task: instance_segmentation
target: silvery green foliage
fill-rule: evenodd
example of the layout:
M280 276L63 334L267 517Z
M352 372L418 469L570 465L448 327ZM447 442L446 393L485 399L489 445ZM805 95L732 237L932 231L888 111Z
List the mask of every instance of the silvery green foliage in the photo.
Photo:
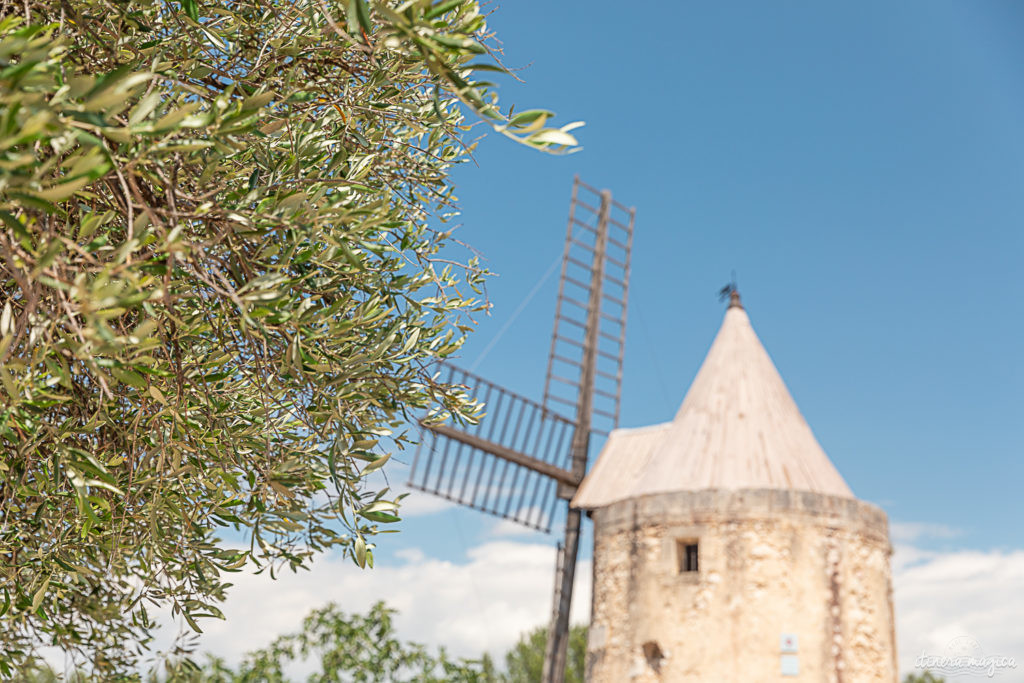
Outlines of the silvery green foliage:
M296 678L287 674L299 661L314 670L304 679L312 683L339 683L343 681L366 683L496 683L503 680L486 654L479 660L454 659L443 648L434 653L423 645L402 641L396 636L394 623L395 611L378 602L365 614L346 614L334 603L313 610L303 621L302 626L297 632L280 636L265 647L248 652L236 667L230 667L221 659L208 656L205 666L192 668L182 666L183 662L174 662L167 668L167 680L176 683L285 683Z
M454 211L448 168L468 157L467 116L533 147L562 152L576 143L567 130L547 128L548 111L503 115L479 71L500 69L489 49L484 18L475 0L392 2L306 0L214 2L2 0L0 4L0 509L0 673L10 674L34 659L40 645L56 645L105 678L132 672L148 646L153 607L169 607L198 631L201 616L218 616L228 573L255 564L271 571L305 566L316 553L339 546L361 566L372 565L372 535L399 518L394 495L365 485L365 476L385 463L377 439L399 426L410 411L430 408L470 420L475 409L464 393L431 381L431 364L458 349L477 309L482 272L474 261L448 262L446 223Z

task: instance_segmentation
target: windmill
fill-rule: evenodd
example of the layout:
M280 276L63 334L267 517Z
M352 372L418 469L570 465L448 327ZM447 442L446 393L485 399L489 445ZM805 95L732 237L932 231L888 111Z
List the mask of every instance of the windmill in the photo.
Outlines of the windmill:
M567 505L586 473L591 434L606 435L618 425L624 351L630 263L635 210L614 201L609 190L598 190L578 180L574 180L543 399L539 403L451 365L444 365L444 382L467 386L485 406L486 416L475 425L462 427L422 422L425 432L413 463L409 486L550 534L557 501L566 501L564 537L559 544L552 612L544 665L543 683L560 683L564 680L571 599L579 542L581 513Z

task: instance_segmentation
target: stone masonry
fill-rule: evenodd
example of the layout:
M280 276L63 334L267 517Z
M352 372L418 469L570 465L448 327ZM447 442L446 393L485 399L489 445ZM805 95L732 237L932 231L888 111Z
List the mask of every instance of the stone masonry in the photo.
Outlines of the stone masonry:
M620 501L592 511L595 532L592 622L588 644L587 679L593 683L647 682L652 681L734 683L805 681L836 683L895 683L897 676L887 518L879 508L852 498L800 491L748 489L661 493ZM783 675L780 665L782 634L795 634L798 675ZM681 554L691 544L698 545L698 570L686 572Z

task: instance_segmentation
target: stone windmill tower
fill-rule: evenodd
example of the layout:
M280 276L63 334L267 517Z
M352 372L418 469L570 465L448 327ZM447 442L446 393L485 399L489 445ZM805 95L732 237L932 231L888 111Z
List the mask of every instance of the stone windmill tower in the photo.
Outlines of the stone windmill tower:
M737 683L796 680L839 683L896 682L897 673L887 517L879 507L857 500L816 440L755 333L735 291L722 326L673 422L612 432L600 456L573 499L573 507L589 511L594 523L594 563L592 621L588 646L588 681L599 682L653 681Z

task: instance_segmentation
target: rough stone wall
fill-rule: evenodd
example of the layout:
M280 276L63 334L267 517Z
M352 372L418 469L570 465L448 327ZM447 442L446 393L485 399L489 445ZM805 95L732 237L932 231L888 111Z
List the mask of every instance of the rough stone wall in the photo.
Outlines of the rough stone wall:
M608 683L659 681L737 683L804 681L839 683L893 682L897 679L887 519L880 509L856 500L811 493L761 490L661 494L625 501L594 511L595 532L593 613L588 646L588 681ZM780 662L780 638L785 633L798 636L799 676L782 676ZM698 572L680 572L679 541L698 541Z

